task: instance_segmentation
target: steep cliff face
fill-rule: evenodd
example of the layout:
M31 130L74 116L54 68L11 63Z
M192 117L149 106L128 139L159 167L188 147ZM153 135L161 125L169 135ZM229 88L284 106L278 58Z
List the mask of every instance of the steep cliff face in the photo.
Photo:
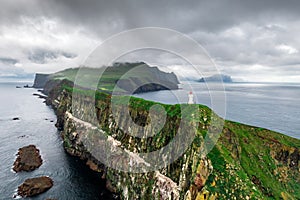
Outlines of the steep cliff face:
M49 80L49 74L43 74L37 73L35 76L33 87L36 88L43 88L48 80Z
M97 117L97 123L89 115L92 105L91 97L84 95L80 95L76 96L76 101L72 101L71 94L68 87L56 87L55 90L50 91L47 102L53 106L58 116L57 126L61 131L66 151L72 155L77 156L86 161L89 166L95 171L102 172L107 181L107 185L110 190L119 193L123 199L170 199L183 199L192 184L196 186L192 193L198 193L202 191L203 185L194 183L200 180L204 183L212 170L212 166L206 157L202 157L199 150L203 139L201 134L199 133L193 145L175 162L163 169L145 173L130 173L119 171L103 165L97 158L97 154L105 155L105 152L101 152L101 148L96 148L96 153L94 147L107 145L113 148L122 145L122 148L128 150L128 160L121 160L125 157L120 157L117 151L109 158L114 165L122 163L130 168L130 163L137 165L147 164L135 152L148 152L165 146L174 136L178 127L175 123L179 121L179 112L178 105L172 106L167 106L167 109L174 112L168 115L164 129L154 137L151 137L147 140L136 139L118 128L117 124L124 124L123 129L129 130L131 128L126 126L127 118L115 118L111 115L110 96L102 93L96 103ZM135 99L132 104L137 106L131 108L130 112L133 119L138 123L145 123L149 111L145 108L150 106L155 103L149 102L145 104L144 100L139 99ZM208 108L202 106L203 114L202 119L208 118L210 112ZM101 138L94 130L105 132L106 138ZM71 103L77 111L76 116L72 116ZM125 112L125 108L121 104L118 112ZM209 122L202 120L203 127Z
M280 134L263 129L227 121L217 144L207 156L200 154L203 143L203 138L207 132L210 121L211 111L206 107L198 105L201 112L197 122L199 124L198 129L195 133L195 139L182 156L173 163L153 172L141 173L129 173L117 170L103 164L99 158L99 154L103 156L107 155L113 166L121 165L129 167L133 165L147 165L144 159L138 156L138 152L150 152L161 148L170 142L176 134L180 119L181 111L178 105L162 105L167 112L166 123L162 130L154 136L146 139L141 139L131 136L130 132L138 131L128 125L129 118L112 116L111 96L103 93L96 93L96 102L93 103L92 98L86 90L76 90L76 100L72 99L72 81L59 81L48 85L48 96L47 103L53 106L58 117L56 125L61 130L64 146L67 152L84 160L91 169L102 173L102 177L106 179L108 188L113 192L119 194L122 199L184 199L188 200L213 199L296 199L300 198L300 156L299 152L300 141ZM156 103L136 98L132 98L129 105L130 118L140 125L149 123L149 108ZM125 159L118 154L119 147L128 152ZM125 112L127 105L118 104L118 112ZM97 120L91 117L90 111L95 108ZM113 153L109 155L103 151L107 145ZM121 123L123 129L118 128ZM77 113L72 113L75 109Z

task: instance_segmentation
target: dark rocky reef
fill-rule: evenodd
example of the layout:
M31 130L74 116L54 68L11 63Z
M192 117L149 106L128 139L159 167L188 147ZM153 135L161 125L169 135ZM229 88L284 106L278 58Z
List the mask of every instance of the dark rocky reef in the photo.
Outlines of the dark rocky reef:
M45 99L47 98L47 96L40 94L34 93L33 96L37 96L38 98Z
M13 169L15 172L26 171L32 171L41 166L42 164L42 159L40 155L39 151L34 145L31 145L20 148L19 151L18 149L17 157L13 165Z
M33 87L36 88L43 88L48 80L49 80L49 74L43 74L37 73L35 76Z
M27 179L26 179L24 183L18 187L18 195L20 195L22 197L30 197L35 196L39 194L43 193L50 189L53 185L53 182L51 178L44 176L35 178Z

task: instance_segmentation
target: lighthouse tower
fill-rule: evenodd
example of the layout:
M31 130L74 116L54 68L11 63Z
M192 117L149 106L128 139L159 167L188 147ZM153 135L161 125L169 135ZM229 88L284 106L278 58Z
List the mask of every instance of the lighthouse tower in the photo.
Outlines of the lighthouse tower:
M195 104L194 97L193 93L190 91L188 95L188 104Z

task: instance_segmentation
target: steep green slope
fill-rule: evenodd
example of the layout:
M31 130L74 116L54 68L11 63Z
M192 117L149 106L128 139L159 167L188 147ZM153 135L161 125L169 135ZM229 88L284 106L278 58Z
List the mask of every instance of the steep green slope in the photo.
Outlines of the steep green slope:
M211 182L215 181L216 187L208 186L209 190L216 192L225 199L232 198L233 196L243 198L256 196L259 199L300 199L300 188L299 155L300 141L296 139L264 129L241 124L234 122L226 121L222 134L216 146L208 156L211 160L214 167L214 170L210 178Z
M119 194L122 199L187 199L191 200L210 199L300 199L300 155L299 151L300 141L290 137L264 129L234 122L226 121L221 135L215 147L207 156L201 155L204 138L210 126L211 110L204 106L198 105L200 110L199 117L185 123L199 123L198 130L194 132L195 137L191 145L181 157L173 163L155 172L133 174L119 171L103 165L93 153L91 149L107 144L108 137L116 143L120 142L123 148L135 152L149 152L161 148L167 144L175 137L183 112L189 112L189 106L184 104L185 109L181 112L180 105L166 105L132 97L128 106L123 100L124 96L119 96L117 103L120 112L124 112L126 107L129 107L131 119L141 125L149 124L149 109L156 104L163 106L167 113L166 122L164 128L153 136L143 140L131 136L126 126L128 118L124 117L115 118L112 116L111 95L97 91L95 104L92 103L93 93L89 90L72 87L72 81L60 81L49 93L47 102L55 108L58 117L57 126L61 129L65 148L72 155L77 156L86 161L92 169L101 173L100 175L106 178L107 186L110 190ZM111 159L114 164L128 163L128 160L124 160L116 155ZM97 121L93 120L89 113L92 107L96 107ZM95 126L105 133L105 138L99 136L90 126ZM121 129L117 126L116 121L125 125L125 129ZM72 113L71 105L79 112ZM76 99L72 98L72 91L76 95Z

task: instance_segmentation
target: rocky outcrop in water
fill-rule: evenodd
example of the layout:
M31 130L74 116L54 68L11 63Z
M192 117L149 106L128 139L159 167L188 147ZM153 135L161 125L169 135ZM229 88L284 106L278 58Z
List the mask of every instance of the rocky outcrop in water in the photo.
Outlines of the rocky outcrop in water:
M18 195L20 195L22 197L30 197L35 196L42 193L47 191L48 190L53 186L53 182L51 178L44 176L41 177L28 179L26 179L24 183L18 187Z
M15 172L26 171L32 171L41 166L42 164L42 159L40 155L39 151L34 145L31 145L20 148L18 151L17 156L17 157L13 165L13 169Z

